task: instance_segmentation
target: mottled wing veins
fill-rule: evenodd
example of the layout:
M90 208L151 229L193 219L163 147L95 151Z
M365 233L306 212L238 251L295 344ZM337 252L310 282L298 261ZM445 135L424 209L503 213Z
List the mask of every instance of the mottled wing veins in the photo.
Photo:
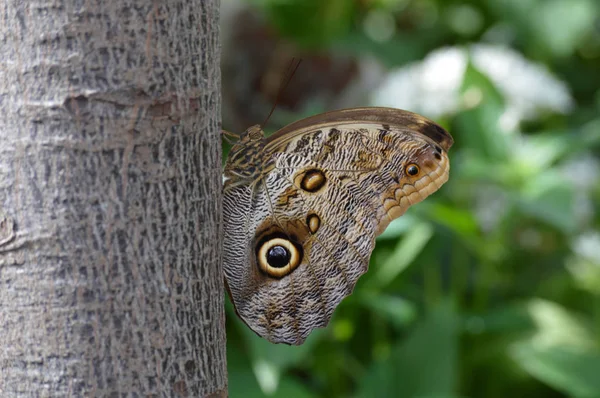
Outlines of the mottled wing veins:
M369 173L375 171L375 169L334 169L321 167L319 166L322 169L326 170L330 172L352 173L355 173L360 174L365 173ZM293 170L297 170L297 167L277 167L277 169L282 170L292 169ZM298 156L299 157L296 153L294 156Z
M395 129L393 130L387 130L390 135L391 135L393 139L402 141L400 143L404 142L411 139L410 135L400 129ZM397 147L389 144L388 142L382 141L370 136L371 135L359 133L360 135L368 140L373 142L377 145L381 145L395 152L397 151Z
M393 147L389 146L387 143L381 142L361 133L360 134L364 137L374 142L376 142L394 150L394 151L398 151ZM412 202L411 201L406 194L403 188L398 183L398 187L402 191L409 202L409 205L412 206ZM439 179L440 175L434 169L432 172L428 172L426 175L433 181L430 177L433 171L435 172ZM382 181L384 186L389 186L386 184L384 179L380 172L378 172L378 175ZM383 161L387 164L391 164L391 162L387 157L382 157ZM420 191L421 190L416 190L422 200L424 200ZM369 148L361 142L364 148ZM384 168L383 164L381 168ZM439 167L439 162L438 165Z
M225 186L223 191L224 193L235 188L239 186L246 185L250 185L248 184L248 180L247 178L245 179L241 179L237 181L230 182L227 186ZM235 173L232 174L234 174L237 176L239 176Z
M306 160L320 168L329 170L330 171L335 171L353 173L357 173L370 172L377 169L377 167L373 168L355 169L336 169L326 168L322 166L318 159L313 158L309 158L299 153L292 152L288 154L290 154L300 159ZM278 151L271 153L271 160L276 159L277 155L284 153L288 153L284 151ZM295 167L276 167L279 169L295 169ZM368 150L372 153L379 157L384 158L384 157L376 153L371 150Z
M394 152L398 152L398 149L387 144L388 143L381 142L367 135L361 134L363 133L357 133L359 134L363 137L370 141L371 141L379 145L382 145L389 149L390 149ZM360 142L362 146L362 147L376 155L381 157L384 163L378 168L380 170L384 168L384 164L391 164L391 162L388 157L379 155L371 150L361 139Z
M314 238L326 252L329 257L331 258L332 262L340 271L342 275L347 286L351 286L348 279L348 276L346 268L341 266L341 264L339 260L335 258L331 251L329 249L328 245L324 244L317 236L315 233Z
M371 184L362 184L355 179L354 181L356 186L360 191L368 193L367 197L372 198L377 198L381 196L381 191L372 188ZM382 176L381 177L380 169L376 169L376 172L382 182L384 187L388 187L388 186ZM358 173L368 172L369 173L374 173L374 170L367 170L365 171L359 170ZM384 212L387 218L391 221L391 219L387 213L388 212ZM376 212L376 209L370 206L372 211ZM372 204L372 199L368 201ZM340 170L339 171L346 172L348 171ZM381 203L378 207L382 207Z
M298 322L298 307L296 304L298 300L296 296L296 287L294 284L294 277L293 272L289 272L290 280L290 285L292 286L291 290L292 296L292 301L294 304L292 307L294 314L293 319L294 317L294 329L296 332L296 338L298 341L302 340L302 337L300 333L300 326Z
M368 259L365 259L361 253L357 250L354 244L346 239L346 236L342 233L331 223L326 223L322 220L323 224L328 226L332 228L341 238L345 240L362 261L364 265L368 267ZM303 204L304 211L307 212L311 210L301 194L300 199L302 200ZM349 218L354 219L356 225L360 226L363 231L366 231L363 225L357 222L356 218L351 215L344 210L343 211L348 214ZM318 233L312 236L318 240L321 245L324 245L318 238ZM325 198L322 199L326 202ZM331 202L327 202L331 204ZM368 231L366 234L368 235Z
M374 140L372 137L364 136L370 140L378 142L383 145L394 150L394 151L398 151L395 148L390 146L385 143ZM435 172L435 174L439 179L440 175L437 170L433 170L425 175L430 176ZM383 158L384 162L387 164L391 164L391 162L388 158L384 157ZM381 169L384 168L383 164L381 168ZM438 167L439 165L439 161L438 163Z
M365 139L373 142L377 145L382 145L394 152L398 152L398 148L389 144L386 142L378 140L371 136L360 133ZM395 138L401 140L400 144L401 144L410 140L410 136L403 135ZM388 157L382 156L383 160L388 164L391 163ZM399 134L402 130L397 129L395 132L388 131L392 134ZM363 147L368 148L367 146L363 144ZM436 175L440 175L436 173Z
M350 170L338 169L329 169L330 171L351 172L359 172L357 173L373 171L379 168L376 166L371 168L355 169ZM348 129L345 134L348 135L357 134L363 137L363 133L362 135L359 130L353 129ZM370 153L374 155L379 158L384 158L384 156L373 151L369 148L365 146L365 149ZM313 161L318 163L318 159L308 159ZM320 157L320 153L316 155ZM339 134L339 130L337 130L338 132Z
M263 187L264 187L270 210L272 216L274 220L286 236L290 242L292 239L290 235L280 222L276 215L269 191L266 183L266 179L262 178ZM297 315L297 308L293 306L291 307L296 309L293 318L294 325L294 329L296 332L296 336L297 340L301 340L300 331L298 323ZM296 302L296 295L293 280L293 272L288 275L290 279L291 292L293 302ZM267 318L267 323L271 324L270 322ZM269 332L270 334L270 327Z
M335 169L327 168L328 171L336 172L353 173L359 173L357 174L365 173L374 172L372 171L377 170L377 168L373 169Z
M264 312L265 316L266 324L266 330L267 338L270 342L272 339L273 334L272 331L271 322L273 318L271 317L273 306L269 305ZM272 300L268 302L271 304L274 302Z
M384 187L388 188L390 185L385 183L385 181L379 170L377 173L377 175L381 181ZM384 212L384 213L389 222L393 221L391 217L389 215L387 211ZM379 195L375 195L375 197L380 198L381 198L381 193L377 194ZM381 206L383 206L383 202L384 201L380 200L381 204Z
M262 181L265 191L270 210L273 217L276 223L285 234L287 238L291 241L291 237L287 232L287 231L280 222L275 213L273 204L271 199L271 195L269 193L268 188L266 183L266 179L263 178Z
M290 291L292 298L292 302L293 304L289 307L293 313L292 320L293 318L293 326L296 333L296 337L297 341L301 341L300 330L298 320L298 306L295 304L298 303L295 290L294 279L294 271L288 274L290 281ZM286 234L287 236L287 231Z
M332 169L324 167L319 163L305 157L293 153L293 156L310 162L310 166L324 170L328 172L337 172L356 173L373 172L370 170L354 170L336 169ZM298 168L297 166L293 166L279 167L277 165L276 169L281 170L297 170ZM348 194L352 196L352 192L351 192L342 184L336 185L341 189L345 190ZM358 187L359 185L357 182L356 184ZM375 210L374 208L370 210Z
M377 176L380 181L383 189L390 187L381 173L381 169L384 169L386 165L393 164L388 157L379 155L368 147L361 138L360 143L361 147L379 157L384 161L377 170ZM375 146L382 146L394 152L398 152L398 148L387 143L387 142L378 140L367 134L365 134L359 130L355 130L355 133L369 141L373 142ZM374 196L369 194L369 197L379 197L381 193L367 186L368 192L376 194ZM399 136L395 139L401 142L397 143L400 144L409 140L410 136ZM402 191L410 206L413 204L409 197L405 194L404 187L398 185L398 188ZM385 211L385 215L391 223L391 217ZM423 199L420 190L416 190L419 196ZM356 184L360 187L364 189L363 184ZM428 177L431 173L427 173ZM393 134L400 134L398 133L390 133Z
M339 236L343 238L362 260L364 265L368 266L368 262L357 250L351 242L346 239L345 235L340 232L333 224L329 223L322 220L323 224L331 227ZM348 217L354 221L356 225L360 226L367 236L369 234L366 230L362 224L360 224L356 218L344 209L341 210L348 215ZM306 203L303 196L305 194L301 194L300 197L303 203L305 212L312 210ZM328 201L323 197L317 196L316 198L328 203L332 206L335 207L332 203ZM318 240L321 245L327 247L318 238L317 234L312 236L317 240ZM346 274L343 269L340 267L345 276ZM297 188L301 191L299 187Z
M361 135L359 136L363 138L374 143L376 145L374 146L381 145L383 146L387 149L389 149L395 152L397 149L394 147L384 142L382 142L371 137L371 136L360 131L356 131L356 134ZM361 138L360 143L364 149L385 160L386 160L386 156L385 156L374 151L368 146L364 143L362 139Z
M372 170L354 170L336 169L332 169L324 167L318 162L308 158L302 156L297 154L292 155L296 157L307 161L313 166L329 172L359 173L372 172ZM293 166L285 167L276 167L277 169L282 170L297 170L297 167ZM352 196L352 192L349 191L341 184L336 185ZM356 183L356 187L360 187L360 184ZM376 209L370 208L372 211L376 212ZM381 193L374 191L370 191L377 193L378 195Z
M250 207L249 211L245 214L244 232L244 236L248 237L252 243L254 233L250 229L250 216L254 209L254 202L255 196L257 192L256 185L253 185L246 188L250 191ZM254 251L254 248L251 248L252 252ZM245 252L244 255L248 255Z
M345 208L340 208L339 204L335 204L331 202L325 197L322 195L314 195L314 199L322 201L333 207L335 207L342 211L350 218L361 228L364 233L369 234L368 230L354 215L348 212ZM347 193L349 197L354 197L355 195L335 179L328 179L330 182L334 182L336 187L343 190ZM299 192L303 192L302 187L297 186L292 179L291 183ZM361 201L356 203L362 205ZM373 211L375 209L369 209ZM288 177L288 181L290 180Z
M297 154L293 153L294 156L307 161L319 168L324 169L328 171L340 172L349 173L364 173L371 172L378 169L377 167L373 168L356 169L333 169L328 167L324 167L318 160L308 158L302 155ZM377 154L369 150L371 152L385 160L383 156ZM291 168L293 167L288 167ZM282 169L284 168L279 168Z
M396 146L392 146L385 142L380 141L368 135L366 135L359 133L363 137L368 140L375 143L375 145L380 145L384 146L394 152L399 152L399 150ZM386 164L387 164L391 163L389 159L389 157L384 156L380 156ZM397 138L402 141L398 144L401 144L407 141L409 137L399 137ZM361 141L361 143L364 148L370 151L372 150L367 146ZM383 165L379 168L383 168L384 166Z
M308 269L311 274L313 278L317 288L317 292L320 298L320 304L321 304L324 316L327 316L327 310L325 302L323 295L323 291L322 286L317 276L313 266L310 260L310 255L307 255L306 257ZM312 236L311 239L313 239Z
M318 242L322 248L327 254L332 261L332 264L336 264L335 265L340 271L343 277L345 283L348 287L352 286L349 281L347 272L347 268L342 266L340 260L335 258L328 246L315 236L315 238Z
M345 268L341 266L340 262L333 256L332 252L328 249L328 245L324 244L318 237L316 233L313 237L313 238L318 241L318 242L327 253L327 255L331 258L333 262L340 271L347 285L350 286L348 279L347 273ZM305 204L304 199L301 195L300 197L304 204ZM307 211L306 208L305 211ZM362 256L359 257L362 258Z
M343 233L339 231L335 225L331 223L322 220L323 224L328 226L332 228L341 238L345 240L362 261L365 266L368 266L368 260L358 251L353 243L349 241ZM341 209L347 216L355 222L355 225L359 226L362 231L368 236L368 232L365 228L358 220L358 219L344 209ZM307 212L311 210L304 198L302 193L300 197L303 203L304 211ZM336 206L323 197L319 196L317 198L322 200L328 203L332 206ZM315 239L319 240L319 243L323 244L318 238L317 234L313 235Z

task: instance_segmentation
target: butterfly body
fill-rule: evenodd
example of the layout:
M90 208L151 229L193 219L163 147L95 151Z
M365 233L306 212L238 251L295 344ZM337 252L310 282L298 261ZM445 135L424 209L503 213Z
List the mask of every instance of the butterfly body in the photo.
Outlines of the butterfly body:
M224 267L226 283L237 313L252 330L271 341L300 345L314 328L326 326L339 302L351 293L359 277L366 272L376 238L392 220L403 214L410 205L417 203L438 189L448 179L449 163L447 151L452 144L452 137L436 124L416 114L391 108L355 108L347 110L335 111L297 121L266 138L258 125L248 129L232 149L225 167L224 206Z

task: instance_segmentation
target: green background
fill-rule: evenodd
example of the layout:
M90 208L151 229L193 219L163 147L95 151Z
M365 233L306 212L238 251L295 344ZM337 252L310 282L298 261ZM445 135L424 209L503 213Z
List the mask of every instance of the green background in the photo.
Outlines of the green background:
M531 63L545 68L556 81L562 81L574 100L569 110L541 109L528 119L508 126L500 121L510 103L501 89L471 61L462 76L456 109L434 118L451 132L456 142L451 151L451 179L442 189L392 224L378 240L368 272L360 279L353 295L341 302L328 328L315 331L303 346L294 347L271 344L255 335L236 318L229 302L227 312L229 390L231 397L555 397L600 397L600 119L600 3L595 0L483 0L479 1L341 0L257 0L248 3L282 36L303 48L362 57L371 55L391 71L422 60L434 50L452 45L468 54L475 42L509 47ZM536 71L519 79L529 79L535 84ZM476 102L467 99L476 92ZM327 111L314 106L314 112Z

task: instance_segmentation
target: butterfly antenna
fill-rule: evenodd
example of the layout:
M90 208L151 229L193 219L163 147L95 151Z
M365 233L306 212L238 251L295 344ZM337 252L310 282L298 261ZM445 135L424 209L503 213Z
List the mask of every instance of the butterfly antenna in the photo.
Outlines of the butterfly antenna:
M295 59L297 58L292 58L290 65L287 72L282 80L277 96L270 111L268 115L262 124L263 129L264 128L272 115L280 99L282 93L285 89L289 83L296 72L302 60L301 58Z

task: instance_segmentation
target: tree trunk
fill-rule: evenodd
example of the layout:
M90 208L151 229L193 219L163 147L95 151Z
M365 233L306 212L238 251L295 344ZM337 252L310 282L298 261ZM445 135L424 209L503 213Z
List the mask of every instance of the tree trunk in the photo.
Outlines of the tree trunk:
M220 244L221 178L218 0L138 0L100 1L58 0L38 1L5 0L0 7L0 396L226 396L225 337Z

